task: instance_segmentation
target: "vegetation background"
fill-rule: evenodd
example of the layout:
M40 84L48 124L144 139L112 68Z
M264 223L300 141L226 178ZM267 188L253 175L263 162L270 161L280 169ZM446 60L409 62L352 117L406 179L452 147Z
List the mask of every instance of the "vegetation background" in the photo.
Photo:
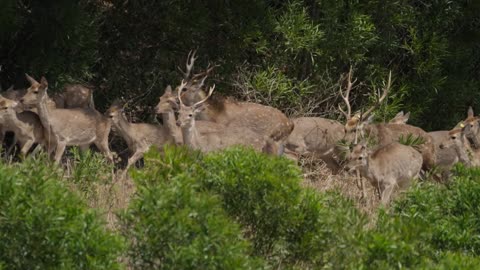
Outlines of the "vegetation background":
M211 63L219 65L214 76L208 83L216 83L218 91L244 99L253 99L279 108L290 115L318 115L337 118L338 80L352 66L360 84L354 92L354 109L371 102L367 96L381 86L389 71L393 72L394 84L388 104L380 110L378 117L389 117L401 109L412 112L411 122L428 130L450 128L463 117L469 104L480 110L480 83L480 0L439 0L431 1L401 0L369 1L347 0L262 0L196 1L170 0L164 1L129 0L32 1L2 0L0 12L0 81L4 89L13 83L18 87L26 85L23 75L26 71L36 76L46 75L56 91L66 82L78 81L88 83L95 87L95 102L103 109L119 96L132 101L132 109L139 118L146 119L149 113L144 106L153 105L167 84L178 85L180 78L177 66L183 67L187 53L192 49L198 49L197 71Z

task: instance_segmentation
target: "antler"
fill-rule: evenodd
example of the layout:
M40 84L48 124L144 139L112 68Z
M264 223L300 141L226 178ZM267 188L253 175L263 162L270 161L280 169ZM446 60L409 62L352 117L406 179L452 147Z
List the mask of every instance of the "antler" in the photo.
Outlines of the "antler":
M213 86L209 88L209 91L206 97L202 100L194 104L193 107L197 107L202 104L206 101L208 100L208 99L212 94L215 88L215 83Z
M385 87L382 95L373 106L366 111L362 116L363 119L368 117L383 101L387 96L391 86L391 72L390 70L387 84Z
M186 83L183 79L182 81L178 91L177 92L178 99L181 106L185 106L182 101L181 98L182 89L187 85L187 81Z
M186 70L184 73L179 67L178 69L183 73L185 81L186 80L190 77L191 70L193 69L193 68L195 60L197 59L196 54L196 50L191 50L188 55L187 57L186 66Z
M340 94L342 98L345 102L347 107L347 112L346 112L342 109L340 105L338 105L339 110L343 113L347 120L349 120L351 117L351 106L349 100L349 95L353 85L357 80L356 78L352 83L351 79L352 75L352 68L351 66L347 77L348 78L347 87L345 94L346 95L343 94L341 84L339 90L340 90Z
M192 81L194 81L198 79L203 76L203 78L199 81L201 82L197 84L197 88L199 88L203 87L204 83L206 79L210 74L218 65L213 65L209 63L206 70L203 72L196 74L192 76Z

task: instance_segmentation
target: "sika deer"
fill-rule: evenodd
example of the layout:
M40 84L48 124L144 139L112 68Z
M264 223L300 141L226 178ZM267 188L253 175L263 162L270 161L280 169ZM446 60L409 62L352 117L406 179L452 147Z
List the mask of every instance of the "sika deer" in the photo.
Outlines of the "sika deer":
M56 163L60 162L66 146L75 145L85 148L94 143L106 156L109 161L114 161L108 145L108 136L110 131L111 125L110 121L96 110L91 108L62 109L56 108L49 108L47 105L48 96L47 92L48 84L47 80L43 76L40 83L39 83L31 77L26 75L31 84L21 102L27 105L35 105L42 123L45 129L46 143L49 153L55 151L55 157L54 159Z
M21 154L25 156L33 145L35 143L42 145L44 144L44 129L37 114L27 111L17 113L15 110L18 104L17 102L0 96L0 121L5 130L12 131L15 135L15 137L19 144L21 149Z
M465 137L464 131L466 126L462 123L461 123L448 132L449 138L443 141L440 145L440 149L450 150L454 150L458 156L458 161L463 163L467 166L480 166L480 149L474 148L472 143Z
M128 160L128 163L125 172L132 165L141 158L146 151L153 145L161 149L165 144L174 143L174 138L169 134L167 129L163 127L145 123L130 123L128 121L123 113L123 107L119 104L114 104L108 109L107 114L112 121L115 128L127 143L129 149L132 154Z
M352 88L353 83L351 82L352 70L349 71L348 78L348 83L345 96L340 88L340 93L347 106L347 113L339 106L339 108L345 116L347 120L345 127L345 138L347 142L356 142L358 137L363 138L367 137L378 143L378 148L399 140L401 137L405 138L410 135L420 139L424 142L417 146L418 151L422 154L423 159L423 169L428 170L433 168L436 162L435 147L432 137L426 132L420 128L406 124L399 124L385 123L371 124L373 111L378 107L387 96L391 86L391 72L386 85L381 96L373 106L368 109L365 113L351 116L351 108L349 100L349 94Z
M422 164L422 157L420 153L409 146L394 142L383 146L373 151L369 150L367 144L363 142L354 147L349 157L346 169L350 172L358 170L362 176L368 179L373 186L377 188L379 193L382 204L387 205L390 201L394 189L405 189L410 185L412 178L418 177Z
M208 99L202 112L198 112L198 119L212 121L230 127L242 127L253 131L263 136L268 137L279 144L283 145L287 138L293 130L294 126L292 122L280 111L272 107L254 103L246 102L237 102L222 98ZM186 66L187 68L184 74L184 83L182 88L177 89L181 94L182 101L188 106L190 106L205 98L206 95L202 88L206 79L214 67L209 66L205 72L191 76L191 72L195 61L195 53L189 55Z
M271 146L268 145L269 142L265 140L262 136L251 130L245 127L231 126L224 126L214 122L199 120L195 120L195 116L203 110L203 105L213 92L215 87L215 85L209 89L209 93L204 99L199 101L191 106L184 105L180 96L180 92L178 92L178 98L180 105L179 114L177 123L181 128L184 144L189 146L194 149L198 149L204 152L208 152L223 149L230 146L237 145L243 145L250 146L259 151L267 149L271 150ZM181 85L184 85L183 80Z
M294 153L297 155L311 155L320 158L325 162L327 166L334 174L338 173L340 166L338 162L335 158L337 142L344 137L344 129L343 125L336 121L318 117L300 117L292 120L294 124L294 128L287 140L286 146L286 150Z

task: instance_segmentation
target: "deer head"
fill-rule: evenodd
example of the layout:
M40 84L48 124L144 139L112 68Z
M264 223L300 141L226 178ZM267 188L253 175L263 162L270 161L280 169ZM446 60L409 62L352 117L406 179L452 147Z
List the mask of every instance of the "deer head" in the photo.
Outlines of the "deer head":
M469 107L467 115L467 117L464 121L464 125L463 132L464 135L472 145L476 149L480 148L480 118L474 116L473 108Z
M465 163L465 164L469 165L471 161L469 155L470 150L471 150L466 138L464 135L463 130L465 126L463 122L458 123L453 129L449 131L448 135L449 135L448 139L442 142L439 146L440 149L448 149L453 148L456 152L461 162Z
M367 166L368 160L368 156L370 155L370 151L366 142L364 141L363 141L358 144L354 146L351 152L348 157L348 160L345 168L348 172L352 172L359 169L364 167Z
M125 104L119 100L116 100L110 107L107 111L106 114L114 123L117 123L122 117L122 115L124 111Z
M13 112L14 112L14 110L18 105L18 103L16 101L5 98L0 95L0 115L2 116L8 113Z
M159 98L159 102L155 108L155 112L158 114L172 112L172 110L178 109L177 95L173 92L171 87L172 86L168 85L165 90L163 95Z
M203 105L208 99L212 94L215 88L215 84L213 86L209 88L209 91L207 96L203 99L190 106L185 105L182 100L181 93L179 92L177 93L180 106L178 118L177 123L177 125L183 128L184 127L192 126L196 115L204 109ZM182 82L180 86L182 88L185 83L182 79Z
M358 137L364 137L364 127L368 124L373 120L373 113L376 108L385 100L387 96L391 86L391 71L389 74L388 80L386 85L383 89L381 96L377 93L378 98L374 105L372 105L369 109L362 113L358 113L353 116L351 115L350 94L353 86L356 81L356 78L352 83L352 68L351 67L347 76L346 75L347 82L347 86L344 94L341 84L340 85L340 94L346 105L347 109L346 111L342 109L339 104L339 109L344 115L346 119L345 130L345 138L349 141L357 142Z
M30 86L27 90L26 94L22 97L20 101L22 104L29 105L35 105L43 101L48 98L47 91L48 87L48 83L45 77L42 76L40 83L38 82L33 78L27 74L24 75L26 75L26 79L30 82Z
M185 72L181 71L183 74L183 79L185 83L182 88L176 88L176 92L177 91L181 92L181 96L185 104L190 105L194 103L200 99L204 99L206 95L202 90L206 79L214 69L217 66L209 64L206 70L202 72L192 75L192 72L195 60L197 59L196 55L196 51L190 51L187 57L186 68Z

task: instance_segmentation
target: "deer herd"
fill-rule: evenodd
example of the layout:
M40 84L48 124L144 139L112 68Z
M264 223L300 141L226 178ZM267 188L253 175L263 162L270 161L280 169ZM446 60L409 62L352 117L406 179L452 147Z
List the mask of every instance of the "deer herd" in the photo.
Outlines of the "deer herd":
M375 104L361 113L351 114L350 93L357 80L352 80L352 70L341 79L339 92L345 106L339 105L339 110L345 117L345 125L335 120L316 117L302 117L290 119L278 109L269 106L248 102L239 102L213 94L216 85L205 88L205 82L214 67L209 66L201 73L191 74L196 60L195 52L190 52L187 58L186 69L179 87L167 86L155 109L155 113L161 116L162 124L132 123L124 116L124 104L116 101L103 115L94 108L92 90L82 85L67 85L61 94L49 96L47 80L43 77L38 81L26 74L30 87L24 90L7 89L0 97L0 137L2 141L7 131L15 133L13 145L18 144L21 155L27 155L35 145L35 151L42 147L56 162L60 162L67 146L77 146L83 150L94 144L110 162L114 162L108 139L112 126L117 134L126 141L130 154L125 171L137 162L152 145L160 149L167 144L183 145L205 152L215 151L235 145L243 145L271 155L284 155L295 160L302 156L311 156L323 160L328 168L335 174L344 171L360 175L360 187L365 197L365 189L361 177L366 178L376 189L383 204L389 204L394 190L407 188L413 179L431 171L436 179L447 180L453 165L458 162L471 166L480 166L480 117L475 117L471 107L468 111L467 118L451 130L428 132L406 123L410 115L400 112L387 123L373 123L373 113L388 96L391 85L391 73ZM414 137L416 144L401 142ZM6 152L11 153L12 146Z

